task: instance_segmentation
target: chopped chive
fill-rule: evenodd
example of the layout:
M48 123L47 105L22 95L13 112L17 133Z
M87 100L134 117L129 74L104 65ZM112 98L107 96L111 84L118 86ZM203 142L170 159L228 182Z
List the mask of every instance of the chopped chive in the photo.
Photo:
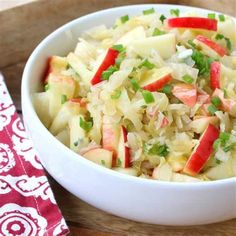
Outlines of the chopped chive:
M67 96L63 94L62 96L61 94L61 104L64 104L67 100Z
M163 23L166 18L163 14L162 14L159 19L162 23L163 25Z
M155 13L155 12L154 8L150 8L150 9L143 10L143 14L146 15L147 15Z
M46 84L44 87L45 91L48 91L50 87L49 84Z
M182 78L184 82L188 83L189 84L193 83L194 79L190 76L191 75L185 74Z
M227 90L225 89L223 89L224 95L224 97L227 97Z
M117 161L117 167L120 167L122 163L120 158L118 158Z
M209 19L215 19L215 13L209 13L208 16Z
M102 80L108 80L109 78L114 72L118 70L118 68L114 66L110 66L108 69L102 72Z
M140 89L140 87L137 81L138 80L132 79L130 79L130 80L132 87L136 93L139 89Z
M215 39L218 40L224 39L224 35L220 34L216 34Z
M168 150L168 146L165 144L161 145L158 143L154 144L153 145L149 150L148 148L147 152L150 156L151 155L157 155L165 157L167 156L169 152Z
M162 89L161 92L165 93L166 94L171 94L172 90L172 86L170 84L166 84Z
M101 163L104 167L105 165L105 160L101 160Z
M116 44L118 45L113 45L112 48L113 49L119 52L123 52L125 49L125 47L121 44Z
M224 22L225 20L225 16L222 14L221 13L218 17L221 22Z
M79 142L77 141L75 141L74 144L74 146L78 146Z
M213 144L214 151L215 150L217 150L220 145L221 142L219 138L215 140Z
M227 48L230 52L232 48L232 44L229 38L225 37L226 45Z
M229 152L231 150L231 146L230 145L223 148L224 153L225 152Z
M219 107L221 105L221 101L219 97L215 96L211 98L211 102L214 106Z
M121 23L123 24L129 20L129 16L127 15L123 15L125 16L120 17Z
M142 93L144 99L146 103L147 104L151 103L155 101L153 94L149 91L145 90L143 90Z
M145 67L149 69L152 69L156 66L154 64L148 61L148 59L146 59L137 67L140 68Z
M219 136L219 139L223 142L227 142L230 138L230 134L226 132L221 132Z
M216 164L221 164L221 161L217 159L216 160Z
M162 31L157 28L155 28L153 32L152 36L157 36L162 35L167 33L164 31Z
M171 9L170 12L171 15L175 15L175 16L179 17L180 10L178 9Z
M116 90L114 94L111 95L111 99L114 99L115 100L120 98L122 92L120 91L122 90Z
M209 105L207 110L208 110L211 115L214 115L217 110L217 108L212 104L210 105Z
M92 129L93 123L92 121L85 121L81 116L80 118L80 127L86 131L86 132L90 131L91 127Z
M194 40L188 40L188 44L192 47L195 48L196 46L196 44L192 41Z

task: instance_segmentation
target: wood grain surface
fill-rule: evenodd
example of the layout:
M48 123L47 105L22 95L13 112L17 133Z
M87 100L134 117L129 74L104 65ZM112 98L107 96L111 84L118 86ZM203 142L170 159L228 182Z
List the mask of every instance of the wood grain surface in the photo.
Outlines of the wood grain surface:
M175 0L171 1L159 0L154 1L138 0L93 0L89 1L81 0L42 0L0 12L0 50L1 54L0 61L0 70L4 75L10 92L16 105L18 111L21 112L20 91L20 87L22 72L26 61L29 55L42 38L59 26L73 19L90 12L114 6L143 3L170 3L190 5L221 11L227 14L236 15L236 0ZM144 224L131 221L108 214L89 205L72 195L55 182L56 181L49 177L50 182L59 206L71 230L71 235L94 236L112 236L116 235L123 236L150 236L154 235L163 236L201 236L236 236L236 219L220 223L210 225L186 227L172 227Z

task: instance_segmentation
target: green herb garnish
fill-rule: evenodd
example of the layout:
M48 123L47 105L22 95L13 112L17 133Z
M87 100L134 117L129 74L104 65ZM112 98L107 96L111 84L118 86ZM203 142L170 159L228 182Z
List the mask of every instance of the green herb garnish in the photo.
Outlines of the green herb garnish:
M147 104L151 103L155 101L153 94L149 91L145 90L143 90L142 93L142 95L146 103Z
M186 74L182 77L182 78L184 82L188 83L189 84L193 83L194 81L194 80L190 75Z
M123 15L125 16L120 17L121 23L123 24L129 20L129 16L127 15Z
M213 147L216 151L220 145L221 142L220 139L216 139L213 144Z
M154 8L150 8L150 9L143 10L143 14L146 15L152 14L155 13L155 9Z
M109 78L112 74L118 70L119 69L115 66L110 66L108 69L102 72L102 77L101 75L102 79L103 80L109 80Z
M132 78L131 80L130 78L130 80L132 87L136 93L140 88L140 87L137 81L138 80L136 80Z
M221 101L219 97L215 96L211 98L211 102L214 106L219 107L221 105Z
M101 163L104 167L106 165L105 160L101 160Z
M62 96L61 94L61 104L65 104L63 103L67 102L67 96L63 94Z
M80 127L86 131L86 132L90 131L93 125L93 122L91 121L85 121L81 116L80 118Z
M209 19L215 19L215 13L209 13L208 16Z
M152 36L157 36L162 35L167 33L164 31L162 31L157 28L155 28L153 32Z
M180 10L178 9L171 9L170 12L171 15L175 15L175 16L179 17Z
M163 23L166 18L163 14L162 14L159 19L162 23L163 25Z
M168 84L167 84L162 88L161 92L162 92L169 95L172 93L172 85Z
M137 67L140 68L145 67L149 69L152 69L156 66L154 64L148 61L148 59L146 59Z
M218 40L224 39L224 35L220 34L216 34L215 39Z
M194 40L188 40L188 44L192 47L195 48L196 46L196 44L192 41Z
M50 87L49 84L46 84L44 87L45 91L48 91Z
M125 47L121 44L116 44L118 45L113 45L112 48L113 49L119 52L121 52L125 51Z
M120 167L122 164L121 159L119 157L117 160L117 167Z
M224 22L225 20L225 16L222 14L221 13L218 17L221 22Z
M168 150L168 146L165 144L161 145L158 143L154 144L148 151L148 154L151 155L156 155L165 157L167 156L169 152Z
M74 146L78 146L79 142L80 141L75 141L74 144Z
M217 110L216 105L215 107L212 103L210 106L209 104L207 111L208 109L208 112L212 115L214 115Z
M216 164L221 164L221 161L217 159L216 160Z
M225 37L226 45L227 48L230 52L232 49L232 44L230 40L230 39Z
M120 98L122 92L120 91L122 90L116 90L114 94L111 95L111 99L114 99L115 100Z

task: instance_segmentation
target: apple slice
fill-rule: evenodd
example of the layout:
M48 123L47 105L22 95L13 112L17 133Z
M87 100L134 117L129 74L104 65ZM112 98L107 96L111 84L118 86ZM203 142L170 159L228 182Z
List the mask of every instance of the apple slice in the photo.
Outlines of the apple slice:
M108 168L111 168L112 166L112 157L113 153L112 152L105 149L99 148L95 148L97 149L93 149L83 154L84 157L89 160L93 162Z
M156 50L163 59L167 59L171 57L176 51L176 42L175 35L170 33L171 34L166 34L158 36L149 37L142 39L134 39L132 42L132 47L137 54L144 58L146 58L151 55L150 54L152 50Z
M172 180L174 182L201 182L202 180L197 178L182 174L178 173L173 173L171 181Z
M62 71L67 69L68 62L67 61L65 57L56 56L52 56L48 58L47 68L46 69L44 79L44 83L46 83L48 82L48 78L50 73L57 74L58 74Z
M172 28L186 28L201 29L215 31L217 31L217 20L213 19L206 18L202 17L177 17L175 18L169 18L167 21L167 25Z
M215 90L216 88L220 88L220 81L221 67L219 62L215 61L211 63L210 68L210 84L212 89Z
M186 105L190 107L192 107L196 104L197 100L197 90L195 86L193 85L182 83L181 83L173 86L172 92L175 97L176 97Z
M211 155L213 150L213 144L215 140L219 137L219 133L220 133L219 129L214 126L210 123L204 132L201 136L199 140L199 144L195 147L184 168L184 173L188 174L193 176L198 174L201 170L206 162L207 162Z
M124 126L121 126L120 137L119 141L118 150L117 156L120 162L120 167L125 168L126 168L130 167L131 163L130 164L131 160L129 147L127 147L127 132Z
M120 126L117 124L113 123L109 117L109 116L104 115L103 117L102 132L102 147L105 149L113 152L113 165L111 166L115 167L116 166L116 162L118 146L120 134Z
M140 87L141 87L146 90L153 92L163 88L165 84L166 84L173 78L171 77L172 69L169 67L163 67L159 69L148 70L146 73L145 72L140 82Z
M201 117L190 122L190 124L188 125L190 129L196 133L203 133L206 129L209 124L212 124L216 126L219 124L219 118L215 116L207 116L205 117Z
M204 45L216 52L218 55L222 57L227 54L227 53L226 49L222 47L218 44L213 41L202 35L199 35L195 38L194 43L196 42L198 45L202 46Z

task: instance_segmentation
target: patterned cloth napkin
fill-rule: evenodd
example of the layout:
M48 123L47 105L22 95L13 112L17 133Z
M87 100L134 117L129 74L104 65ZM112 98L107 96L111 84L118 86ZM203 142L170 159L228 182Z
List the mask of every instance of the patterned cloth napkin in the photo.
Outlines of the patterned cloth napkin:
M67 235L69 231L54 198L53 194L41 165L32 146L32 142L28 138L22 123L16 112L16 109L11 99L1 74L0 75L0 236L10 235L15 236L23 236L63 235Z

